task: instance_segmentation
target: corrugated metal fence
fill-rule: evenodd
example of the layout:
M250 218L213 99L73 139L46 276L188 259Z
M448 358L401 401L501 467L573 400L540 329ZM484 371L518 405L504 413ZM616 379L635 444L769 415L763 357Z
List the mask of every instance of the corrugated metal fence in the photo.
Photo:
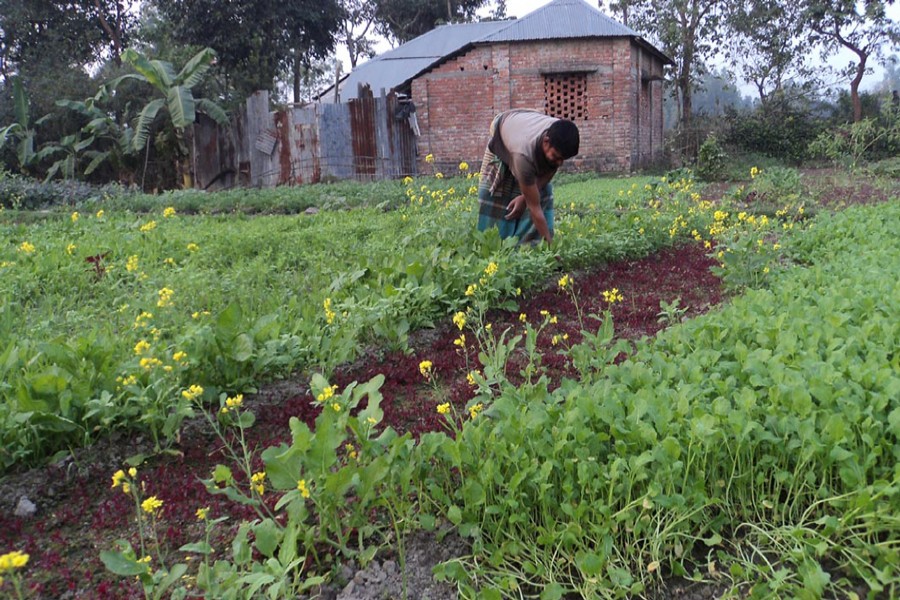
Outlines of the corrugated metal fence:
M193 162L195 186L201 189L224 189L237 186L264 187L344 180L372 181L416 174L416 139L403 104L392 94L377 98L363 97L340 104L319 104L270 112L267 92L258 92L247 100L245 110L233 118L230 128L219 127L208 118L200 118L193 129Z

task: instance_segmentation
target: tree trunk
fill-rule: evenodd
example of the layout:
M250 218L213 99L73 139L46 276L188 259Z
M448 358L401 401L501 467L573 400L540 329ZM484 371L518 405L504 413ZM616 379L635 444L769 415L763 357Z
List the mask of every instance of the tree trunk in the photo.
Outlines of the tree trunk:
M301 62L299 57L295 53L292 70L293 72L293 103L300 103L301 85Z
M862 109L861 100L859 94L859 87L864 75L868 56L862 52L856 52L860 59L857 67L856 74L852 81L850 86L851 92L851 100L853 112L853 118L854 122L860 122L862 119Z

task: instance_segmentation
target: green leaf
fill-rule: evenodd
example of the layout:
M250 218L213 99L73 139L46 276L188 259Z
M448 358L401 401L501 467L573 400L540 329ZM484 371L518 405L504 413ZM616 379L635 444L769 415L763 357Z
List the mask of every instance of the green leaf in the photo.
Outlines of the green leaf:
M230 486L234 480L231 469L225 465L217 464L214 469L213 474L214 481L217 483L223 483Z
M238 362L246 362L252 358L254 351L254 344L252 339L247 333L240 333L232 342L230 348L231 357Z
M462 522L462 514L460 508L455 505L451 505L447 512L447 517L450 522L457 526Z
M540 600L559 600L567 592L558 582L553 582L546 585L542 591L540 596Z
M218 341L224 345L229 343L240 333L243 317L243 313L239 303L234 301L219 313L216 319L216 329L215 334Z
M212 546L204 541L199 542L186 544L180 547L178 551L202 554L210 554L213 550Z
M254 535L254 544L261 554L268 558L272 558L277 548L282 536L282 531L272 519L265 519L252 528Z
M107 569L116 575L125 576L136 576L148 573L148 565L144 563L138 562L134 556L128 556L120 551L101 551L100 556L101 560Z
M583 552L576 556L576 564L583 574L587 577L595 577L601 573L605 564L605 560L600 556L593 553Z
M178 129L183 129L194 123L196 119L195 106L195 102L190 90L180 86L175 86L170 88L166 92L166 101L167 105L173 125Z

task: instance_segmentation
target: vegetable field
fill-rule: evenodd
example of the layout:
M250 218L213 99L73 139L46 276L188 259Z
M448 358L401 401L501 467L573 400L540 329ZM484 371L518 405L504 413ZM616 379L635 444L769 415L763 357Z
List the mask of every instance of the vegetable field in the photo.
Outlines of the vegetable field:
M433 577L466 598L661 598L674 585L695 584L715 595L764 598L893 597L900 592L900 205L895 185L886 201L836 210L790 172L752 170L747 179L713 196L683 170L663 177L562 180L557 188L555 245L523 248L474 229L472 178L462 176L411 180L313 204L321 209L285 215L285 191L249 192L220 206L185 193L125 202L114 197L46 213L0 212L5 245L0 248L0 463L7 484L31 471L65 480L64 488L40 499L33 519L1 518L0 551L26 551L31 561L4 572L3 592L54 598L65 591L112 597L310 597L346 587L346 565L361 569L391 556L404 565L407 538L459 539L464 549L435 567ZM77 559L94 565L85 572L67 566L64 549L76 530ZM416 582L402 579L403 593L416 598ZM80 448L113 448L103 459Z

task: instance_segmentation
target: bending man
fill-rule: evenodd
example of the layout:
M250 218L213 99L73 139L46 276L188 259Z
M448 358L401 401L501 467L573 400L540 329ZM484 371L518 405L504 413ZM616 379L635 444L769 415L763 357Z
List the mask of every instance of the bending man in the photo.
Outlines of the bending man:
M550 181L565 160L576 155L579 150L579 130L573 122L548 116L532 110L510 110L496 116L491 123L490 138L482 163L479 187L479 210L478 229L482 231L495 226L499 228L501 238L516 236L521 242L536 242L542 239L551 244L553 236L553 196Z

